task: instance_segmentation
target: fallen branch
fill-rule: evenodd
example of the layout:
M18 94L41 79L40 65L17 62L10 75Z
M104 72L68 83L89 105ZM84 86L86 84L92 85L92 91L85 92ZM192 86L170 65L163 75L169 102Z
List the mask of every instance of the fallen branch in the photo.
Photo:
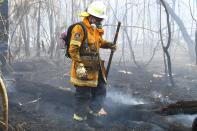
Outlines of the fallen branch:
M180 101L175 103L167 105L161 107L161 109L159 113L170 115L181 114L196 114L197 112L197 101Z

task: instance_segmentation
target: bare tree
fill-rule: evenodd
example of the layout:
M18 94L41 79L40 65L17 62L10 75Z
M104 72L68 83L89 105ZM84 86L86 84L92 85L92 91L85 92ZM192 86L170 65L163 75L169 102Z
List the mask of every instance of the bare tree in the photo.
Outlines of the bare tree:
M195 47L194 49L194 43L189 35L183 22L180 18L169 5L167 2L163 1L165 3L167 11L169 12L169 14L175 21L179 27L181 32L184 39L187 44L188 50L189 48L189 53L191 57L192 58L196 57L195 56L194 53L195 55L195 49L194 51Z
M197 64L197 19L195 19L193 14L192 11L191 7L190 0L189 1L190 13L192 18L195 23L196 27L195 33L194 37L195 35L195 52L196 62L196 66Z
M166 46L164 46L163 41L161 30L160 28L160 31L161 41L164 53L165 53L164 56L166 55L167 59L167 67L168 73L170 80L170 81L173 87L175 84L173 80L172 74L171 61L170 55L168 51L169 47L170 47L171 39L171 29L169 13L165 3L164 0L160 0L160 1L164 8L167 16L167 20L168 32L168 41ZM165 60L165 57L164 58ZM166 66L166 63L165 64Z

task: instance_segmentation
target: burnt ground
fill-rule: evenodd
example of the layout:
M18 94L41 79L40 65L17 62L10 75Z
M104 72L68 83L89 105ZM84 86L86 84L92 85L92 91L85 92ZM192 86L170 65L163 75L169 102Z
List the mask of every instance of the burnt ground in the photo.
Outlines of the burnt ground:
M116 63L113 63L109 77L107 101L105 103L105 107L109 114L103 121L107 124L102 128L95 128L96 130L129 131L164 131L168 130L179 131L187 131L191 130L191 126L194 116L187 115L165 116L154 112L155 110L159 110L161 105L175 102L179 100L195 100L197 94L196 91L197 80L195 75L196 67L191 65L187 65L184 67L176 68L174 77L176 78L175 80L176 86L172 87L166 82L162 73L158 70L159 64L150 67L141 68L137 68L134 66L128 66L126 73L125 67L121 66ZM15 62L13 63L15 82L12 82L8 88L9 96L9 115L10 131L14 130L21 131L25 130L30 131L70 131L81 130L76 128L72 120L74 97L74 88L69 82L70 61L66 60L59 61L57 60L50 60L45 58L41 59L27 59Z

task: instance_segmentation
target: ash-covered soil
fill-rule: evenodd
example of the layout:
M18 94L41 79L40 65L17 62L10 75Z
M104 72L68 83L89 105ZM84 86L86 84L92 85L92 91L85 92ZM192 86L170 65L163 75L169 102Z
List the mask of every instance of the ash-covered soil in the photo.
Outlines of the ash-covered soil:
M160 110L161 105L175 102L179 100L195 100L197 94L196 91L197 80L195 80L196 76L196 67L191 65L186 65L176 69L174 74L176 86L172 87L165 81L165 77L158 68L162 65L157 64L144 68L137 68L134 66L127 66L127 70L126 72L125 67L113 62L108 81L108 92L105 107L108 112L108 116L102 120L106 123L103 128L95 128L96 130L127 131L164 131L168 130L179 131L190 131L192 122L195 116L185 115L169 116L165 116L155 113L155 111ZM19 131L27 130L28 131L75 131L80 129L76 128L72 120L74 97L74 88L69 82L69 74L71 63L69 60L52 60L45 58L39 59L27 59L14 62L13 66L14 70L14 74L16 81L8 85L13 85L8 87L9 97L9 115L10 131L14 130Z

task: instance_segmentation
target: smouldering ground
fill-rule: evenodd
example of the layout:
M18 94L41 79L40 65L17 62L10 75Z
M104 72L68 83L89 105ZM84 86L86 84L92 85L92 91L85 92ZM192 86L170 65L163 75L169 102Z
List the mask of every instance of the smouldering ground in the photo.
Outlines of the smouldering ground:
M109 78L109 85L107 99L105 105L105 107L109 114L103 121L107 124L101 129L96 130L112 130L117 131L121 130L150 131L179 130L186 131L190 129L194 116L180 116L182 115L174 116L164 116L154 113L154 109L159 109L160 105L177 101L182 99L191 100L196 97L195 80L192 81L195 73L186 75L182 72L178 74L174 74L176 78L175 82L178 83L176 87L170 87L165 81L163 74L154 69L154 67L150 68L143 68L139 69L133 66L128 67L130 70L125 71L125 68L113 63ZM74 93L74 89L68 82L69 78L70 62L57 61L45 59L37 59L32 60L25 60L21 62L15 62L13 66L15 70L16 81L14 90L10 88L9 91L9 112L10 130L19 129L17 130L40 131L62 131L69 130L67 131L81 130L74 128L72 120ZM189 68L194 68L193 66L189 66ZM184 85L192 85L186 87Z

